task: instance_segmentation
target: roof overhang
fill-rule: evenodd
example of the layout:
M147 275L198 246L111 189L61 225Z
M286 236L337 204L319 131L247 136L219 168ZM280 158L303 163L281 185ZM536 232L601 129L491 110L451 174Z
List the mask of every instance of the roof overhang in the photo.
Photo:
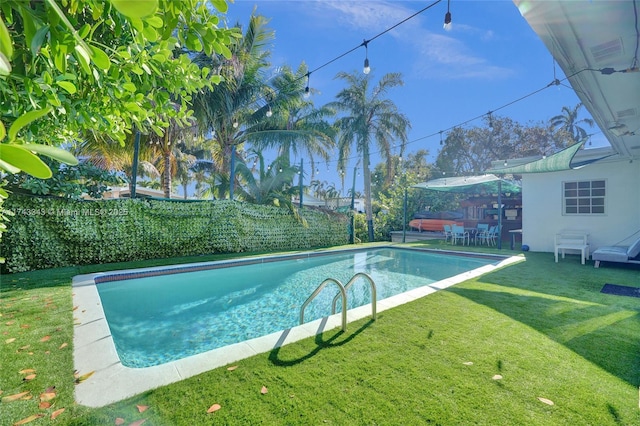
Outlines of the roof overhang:
M640 35L639 21L640 5L637 0L629 1L594 0L554 1L513 0L523 16L545 45L567 77L573 89L606 137L614 151L624 158L640 158L640 76L638 58Z

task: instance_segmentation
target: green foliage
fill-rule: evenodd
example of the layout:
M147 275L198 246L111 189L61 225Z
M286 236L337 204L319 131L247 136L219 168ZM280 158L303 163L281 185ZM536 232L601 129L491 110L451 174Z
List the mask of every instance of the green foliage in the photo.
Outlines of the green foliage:
M184 0L179 2L148 0L134 2L93 0L27 2L8 0L0 3L0 98L7 101L0 104L0 142L10 142L12 148L0 150L0 168L13 173L22 170L40 177L47 177L40 170L43 166L31 152L50 156L55 150L42 151L35 149L16 151L25 143L58 145L80 135L92 134L122 143L134 128L161 133L171 120L189 125L191 95L216 80L192 62L185 49L198 52L228 54L227 46L235 36L236 29L218 29L220 19L200 0ZM213 3L220 10L227 10L223 0Z
M15 195L6 201L5 208L15 214L1 243L0 250L6 258L5 271L15 272L71 265L91 264L216 253L300 249L338 245L348 243L347 217L305 209L301 213L308 226L303 226L289 210L272 206L261 206L226 200L184 203L171 201L130 199L89 201L32 198Z
M101 169L90 163L83 162L75 166L63 166L52 160L43 159L45 163L49 166L52 172L52 177L48 179L41 179L25 174L16 174L7 176L7 189L12 192L25 192L37 195L53 195L61 197L79 199L85 194L93 198L101 198L103 193L109 189L109 185L122 185L125 181L112 172Z
M455 127L448 133L436 160L435 165L440 174L444 173L448 176L459 176L483 173L490 168L492 161L503 160L514 158L549 154L565 146L567 141L565 132L555 132L550 124L539 123L523 125L509 118L504 117L492 116L485 126L479 126L468 128Z

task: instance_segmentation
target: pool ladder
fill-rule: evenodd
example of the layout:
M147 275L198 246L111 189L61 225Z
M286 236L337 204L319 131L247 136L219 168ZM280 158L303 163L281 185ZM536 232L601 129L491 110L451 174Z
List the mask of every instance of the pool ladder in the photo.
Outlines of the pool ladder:
M339 287L339 292L334 298L332 302L332 315L335 314L337 301L341 296L342 302L342 330L346 332L347 326L347 291L360 276L370 283L371 291L372 319L376 320L377 315L376 300L376 286L372 278L367 274L362 272L358 272L350 279L346 285L343 285L339 280L332 278L325 279L307 299L303 304L300 311L300 324L304 324L304 311L307 306L328 284L333 283Z

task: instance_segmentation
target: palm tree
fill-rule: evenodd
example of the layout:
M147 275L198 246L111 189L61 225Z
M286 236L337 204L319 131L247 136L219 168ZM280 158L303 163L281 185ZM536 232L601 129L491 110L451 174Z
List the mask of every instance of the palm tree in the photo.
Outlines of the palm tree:
M315 108L313 102L304 98L305 82L304 77L307 72L307 67L302 63L295 75L289 67L284 67L279 70L279 74L272 80L272 93L268 94L263 109L266 118L259 121L253 126L247 129L247 138L257 150L272 148L278 148L278 156L282 157L286 166L291 166L291 156L296 156L306 155L311 165L312 179L315 168L315 157L325 160L329 159L329 152L335 148L334 138L337 130L325 119L336 114L328 107Z
M252 203L259 204L274 205L280 207L285 207L289 209L297 220L306 224L305 220L301 217L298 210L292 202L292 198L297 193L297 188L291 185L291 181L298 171L298 168L294 166L287 166L285 158L279 157L272 163L265 168L264 157L260 151L252 151L257 160L258 170L258 176L256 177L253 170L243 162L239 163L237 169L238 173L242 178L245 184L239 190L239 197L245 201Z
M339 72L336 77L344 80L349 85L336 95L337 100L328 105L344 114L334 123L340 132L338 142L339 154L338 167L343 171L350 155L352 143L362 159L363 169L366 213L369 241L374 241L374 234L371 195L370 157L374 143L377 150L387 164L388 176L392 176L391 150L394 140L399 140L402 151L407 140L407 132L411 126L407 117L398 111L397 106L389 99L385 98L387 91L393 87L404 85L400 73L386 73L374 87L371 83L371 74L366 75L359 72L349 73Z
M194 111L202 133L210 136L213 143L218 146L214 149L220 156L212 156L217 165L216 169L221 174L233 174L231 163L238 146L246 141L246 128L255 121L256 102L264 97L266 85L263 70L269 66L268 58L271 53L265 48L274 38L273 31L266 28L267 19L261 16L252 15L243 37L233 41L229 47L232 55L229 59L219 55L209 57L201 53L193 61L203 68L214 70L214 75L223 78L219 84L194 96ZM232 195L234 182L230 182L230 198Z
M581 122L592 128L595 124L593 119L589 118L578 119L579 111L584 104L579 103L573 108L565 106L562 107L562 114L554 116L550 120L551 125L554 129L566 131L572 140L571 145L586 139L588 135L585 129L580 126Z
M103 139L93 134L88 134L86 138L78 145L75 151L75 155L88 157L89 162L104 170L109 170L121 172L127 177L129 184L129 188L132 192L133 174L134 140L135 135L132 133L127 136L126 143L122 145L115 141ZM160 177L160 173L153 163L154 157L154 152L149 143L146 142L150 139L148 135L142 135L140 143L138 169L136 175L142 177L146 176L156 178Z

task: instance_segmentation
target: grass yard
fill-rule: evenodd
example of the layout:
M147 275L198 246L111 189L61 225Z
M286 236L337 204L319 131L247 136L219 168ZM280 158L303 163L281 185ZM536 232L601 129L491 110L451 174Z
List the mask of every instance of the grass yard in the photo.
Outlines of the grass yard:
M640 299L602 294L599 289L606 283L640 287L638 268L581 265L578 256L570 256L556 264L550 253L526 253L526 260L380 314L376 322L366 319L350 324L346 334L337 329L236 363L229 368L223 367L97 410L74 405L74 386L83 386L82 377L74 376L72 353L73 314L71 276L102 270L149 266L176 260L59 269L2 276L0 299L0 398L0 425L12 425L24 419L30 424L85 425L143 424L148 425L406 425L640 425L639 391L640 377ZM413 245L446 248L440 241ZM197 260L214 260L221 256L211 256ZM189 257L178 262L195 261Z

